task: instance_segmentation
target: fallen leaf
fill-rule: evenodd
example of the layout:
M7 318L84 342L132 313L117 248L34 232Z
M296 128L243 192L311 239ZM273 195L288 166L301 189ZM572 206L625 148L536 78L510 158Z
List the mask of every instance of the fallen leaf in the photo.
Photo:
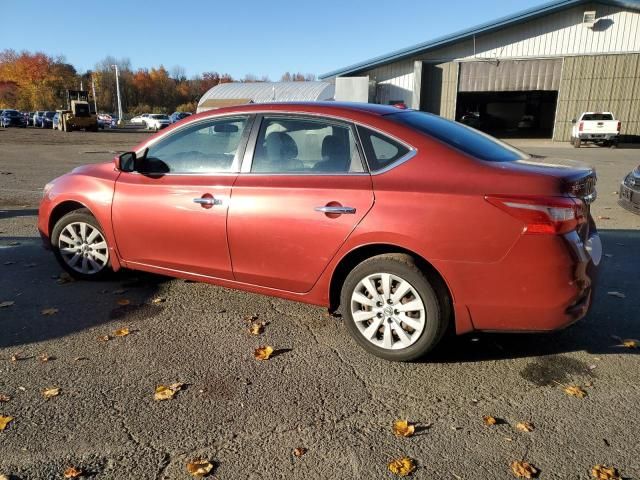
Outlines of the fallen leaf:
M627 339L623 340L622 344L625 348L634 349L638 348L638 340L632 339Z
M611 218L607 216L597 216L597 219L600 220L610 220Z
M485 424L486 425L491 426L496 424L497 422L496 418L492 416L486 415L487 416L483 416L483 421Z
M89 359L86 357L79 356L81 357L76 357L72 360L75 362L87 360Z
M50 360L54 360L55 358L54 356L50 356L45 353L43 353L37 357L40 362L43 363L49 362Z
M27 263L29 264L25 264L23 265L27 268L32 268L38 265L36 264L38 263Z
M13 301L3 301L1 302L0 303L0 308L5 308L13 305L16 303Z
M126 299L119 299L117 302L118 305L123 306L129 305L131 303L130 300Z
M591 473L593 477L599 480L621 480L619 474L616 468L598 464L592 468Z
M10 360L13 362L24 360L25 358L21 356L22 352L23 351L18 351L11 355Z
M307 449L303 447L298 447L293 450L293 452L294 456L299 457L303 456L307 451Z
M209 474L213 468L213 464L207 460L201 459L195 459L186 464L187 471L193 476L198 477L203 477Z
M389 471L398 476L402 477L409 476L416 468L414 461L408 457L403 457L398 459L392 460L388 465Z
M622 299L626 298L626 295L623 293L616 291L610 291L606 293L610 296L613 296L618 298L622 298Z
M0 395L0 402L7 402L11 400L11 397L7 395L1 394Z
M6 266L12 265L16 262L10 261L5 261L7 262L2 263Z
M0 474L0 480L10 480L10 478L6 475Z
M587 392L578 386L571 386L564 388L564 392L568 395L573 396L579 398L583 398L587 396Z
M53 307L49 307L42 310L41 311L41 315L47 316L51 316L56 314L57 312L58 314L58 309Z
M111 340L111 336L109 335L103 335L101 336L97 336L98 340L105 342Z
M157 386L155 390L154 399L159 401L172 399L178 391L180 391L184 385L183 383L175 383L168 386L162 385Z
M47 399L58 396L60 393L60 388L58 387L48 387L50 388L46 388L43 392L43 396Z
M151 300L151 303L156 304L162 303L166 301L166 298L162 297L156 297Z
M82 469L72 466L69 467L64 470L64 478L70 479L75 478L77 478L83 475L83 473Z
M539 471L531 464L527 462L521 461L515 461L511 463L511 469L514 475L518 478L525 478L530 479L536 477Z
M253 335L258 335L264 332L264 324L262 323L252 323L250 327L249 328L249 332Z
M400 437L412 437L415 431L415 426L410 424L407 420L397 420L393 422L392 430L395 436Z
M0 431L4 431L5 429L8 425L14 418L9 416L1 416L0 414Z
M516 429L523 432L530 432L534 430L534 426L532 423L528 422L518 422L516 425Z
M126 336L130 334L130 329L125 327L125 328L118 329L113 332L113 335L117 337L122 337Z
M271 346L263 346L256 348L254 351L254 357L258 360L268 360L272 354L274 350Z

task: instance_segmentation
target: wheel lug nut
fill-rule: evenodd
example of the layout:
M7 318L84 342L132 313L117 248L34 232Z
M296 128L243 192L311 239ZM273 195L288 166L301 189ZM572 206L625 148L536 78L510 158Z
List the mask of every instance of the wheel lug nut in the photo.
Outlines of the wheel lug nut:
M376 315L378 318L382 318L383 316L384 315L380 312L379 311Z
M387 302L389 305L393 304L393 301L390 299L388 299Z

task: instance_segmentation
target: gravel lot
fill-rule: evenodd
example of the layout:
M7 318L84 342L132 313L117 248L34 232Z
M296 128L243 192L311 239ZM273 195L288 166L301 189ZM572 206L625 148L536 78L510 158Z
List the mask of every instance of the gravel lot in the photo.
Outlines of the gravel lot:
M471 335L446 341L431 358L416 364L390 363L365 354L351 341L339 318L328 317L321 308L162 277L124 271L109 282L59 284L56 279L61 272L52 255L41 248L36 228L37 207L42 187L49 180L81 164L106 160L144 138L145 134L111 131L95 133L0 129L0 301L16 302L0 310L0 394L11 398L0 404L0 415L14 418L0 435L0 473L15 479L58 479L73 464L95 479L191 479L184 465L194 457L212 461L215 479L390 479L388 461L406 455L416 460L415 479L509 479L511 461L524 459L540 469L540 478L588 479L595 464L615 465L624 478L640 478L640 351L621 347L619 338L640 338L640 218L616 206L616 194L621 177L640 162L640 149L573 148L540 141L512 142L533 153L579 159L597 167L599 198L594 207L606 252L594 308L587 318L570 329L550 335ZM402 417L417 423L416 436L396 439L390 430L392 422ZM154 401L155 386L177 382L187 384L171 401ZM261 337L248 334L244 318L253 315L268 323ZM277 354L268 362L256 362L251 352L261 344L273 345ZM563 387L578 384L589 394L582 399L566 395ZM99 338L126 326L132 334L104 341ZM48 387L60 387L60 395L46 400L41 392ZM535 429L527 433L514 428L519 421L533 422ZM484 414L500 420L493 427L483 424ZM296 446L308 449L302 457L292 455ZM626 299L606 294L612 291L625 293ZM50 316L40 312L51 307L58 311Z

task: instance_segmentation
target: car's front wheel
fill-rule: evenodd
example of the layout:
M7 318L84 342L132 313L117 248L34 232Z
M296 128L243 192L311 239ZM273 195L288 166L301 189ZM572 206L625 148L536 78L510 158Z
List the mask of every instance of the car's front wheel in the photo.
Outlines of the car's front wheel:
M362 262L351 271L343 283L341 295L341 307L347 328L357 343L370 353L385 359L395 361L411 361L419 359L435 347L442 337L446 329L447 320L435 290L426 275L415 264L410 256L401 254L386 254L370 258Z
M99 279L111 271L110 265L109 250L105 235L97 220L86 208L69 213L61 218L54 226L51 237L52 246L57 259L63 268L74 277L82 279Z

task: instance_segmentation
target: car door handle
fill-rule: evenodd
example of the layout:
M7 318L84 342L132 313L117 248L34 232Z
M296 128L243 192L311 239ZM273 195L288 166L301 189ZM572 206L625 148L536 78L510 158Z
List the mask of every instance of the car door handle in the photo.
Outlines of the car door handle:
M337 206L323 206L321 207L315 207L314 211L322 212L328 214L355 214L357 209L353 207Z
M222 205L222 202L223 203L221 199L217 199L213 197L203 197L199 198L194 198L192 202L197 203L203 206L207 206Z

